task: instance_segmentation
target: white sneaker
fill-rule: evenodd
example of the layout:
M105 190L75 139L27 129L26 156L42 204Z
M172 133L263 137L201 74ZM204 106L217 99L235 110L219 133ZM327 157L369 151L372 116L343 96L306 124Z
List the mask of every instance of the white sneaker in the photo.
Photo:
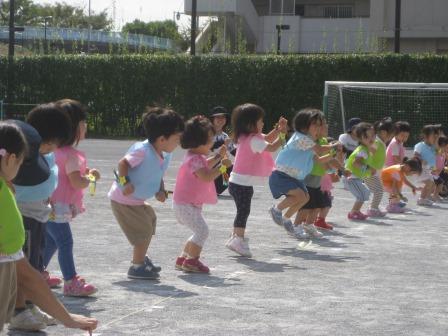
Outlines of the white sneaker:
M252 257L252 254L250 250L248 242L250 240L247 238L243 238L235 235L226 243L226 247L231 250L241 255L241 256L248 257L248 258Z
M304 229L309 235L314 237L317 238L322 238L323 236L323 234L319 231L317 229L314 224L310 224L308 225L304 225Z
M419 198L417 201L417 205L424 206L433 206L434 204L434 202L429 199L425 199Z
M277 225L282 226L283 226L283 220L282 211L278 209L274 206L272 206L269 210L269 212L273 220Z
M25 309L24 311L16 315L11 318L10 323L8 327L11 330L34 331L39 331L44 329L48 326L40 320L32 313L30 309Z
M48 326L58 325L58 321L54 318L46 313L42 311L35 305L33 305L31 309L30 307L30 310L35 317L40 321L44 323Z
M295 238L300 239L307 239L309 238L309 234L304 230L304 226L302 225L298 225L294 227L294 232L293 234Z

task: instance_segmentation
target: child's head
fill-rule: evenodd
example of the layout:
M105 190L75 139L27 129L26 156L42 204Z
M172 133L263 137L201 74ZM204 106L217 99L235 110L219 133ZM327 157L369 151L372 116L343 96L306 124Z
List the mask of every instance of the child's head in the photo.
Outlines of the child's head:
M5 122L0 122L0 176L4 178L7 182L13 180L16 176L22 163L27 151L27 144L24 136L19 127L13 124Z
M314 139L317 139L319 135L320 129L324 120L324 116L322 112L317 109L307 108L299 111L296 115L293 122L295 131L305 134L307 134Z
M420 175L422 172L422 163L420 159L416 157L414 157L410 159L406 157L403 160L403 170L406 176L415 175Z
M69 142L70 141L72 129L70 120L67 114L59 107L54 103L47 104L43 104L36 107L28 113L26 121L37 130L42 139L40 147L40 154L47 154L54 151L58 147Z
M323 118L322 121L321 127L319 129L317 138L327 138L328 140L328 125L325 118Z
M394 126L395 126L395 137L400 143L404 143L408 140L411 130L410 124L408 122L404 121L397 121Z
M426 143L430 145L434 145L438 142L437 141L439 135L440 125L425 125L422 130L422 134L423 140Z
M444 136L440 136L438 139L438 148L439 148L441 152L447 152L448 148L448 137Z
M184 122L181 116L173 110L161 107L148 107L143 115L142 122L145 135L149 142L155 147L164 152L172 153L179 144L181 134L184 129Z
M375 132L374 127L372 124L365 122L360 122L353 130L353 131L360 143L366 146L371 146L375 141Z
M64 111L69 118L71 123L71 135L68 140L64 145L70 146L74 146L78 145L80 141L85 139L85 137L87 130L87 112L85 107L79 102L75 100L69 99L64 99L56 102L55 104Z
M346 133L349 134L354 135L352 131L358 124L362 122L361 118L355 117L349 120L347 124Z
M243 135L245 135L261 133L264 125L263 120L265 113L263 109L259 106L254 104L247 103L242 105L237 106L233 111L231 120L233 131L233 137L235 142L238 142L238 138Z
M215 133L219 133L223 131L223 129L227 126L229 117L227 111L224 107L220 106L216 106L211 110L210 119L214 128L215 132Z
M181 137L181 145L183 149L194 149L197 153L204 154L208 154L213 145L213 137L215 133L213 126L210 121L206 118L202 116L195 116L187 121L185 124L185 129Z
M375 131L378 136L383 142L388 143L393 137L395 133L395 126L392 120L392 118L388 117L386 117L381 120L376 122L374 126L375 130Z

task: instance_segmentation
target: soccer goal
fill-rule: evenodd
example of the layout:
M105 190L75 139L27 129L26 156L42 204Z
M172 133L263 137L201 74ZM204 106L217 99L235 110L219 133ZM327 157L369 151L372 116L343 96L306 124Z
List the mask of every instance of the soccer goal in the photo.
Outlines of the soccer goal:
M411 124L412 130L409 144L415 143L419 137L422 126L428 124L439 124L448 125L448 83L409 83L387 82L357 82L325 81L324 110L329 126L329 134L334 137L344 132L348 119L358 117L367 122L374 122L389 115L395 121L404 120Z

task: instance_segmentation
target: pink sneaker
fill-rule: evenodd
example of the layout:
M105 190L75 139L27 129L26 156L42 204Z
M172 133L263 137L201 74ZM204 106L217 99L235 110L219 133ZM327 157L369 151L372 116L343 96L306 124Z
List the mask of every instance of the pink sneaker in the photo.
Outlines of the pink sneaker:
M204 273L208 273L210 272L209 268L200 261L199 262L199 258L194 258L192 259L185 259L184 263L182 265L182 269L187 272Z
M368 215L366 215L359 211L355 212L350 212L348 215L348 219L353 220L366 220L368 217Z
M387 211L390 213L404 213L406 209L402 207L397 203L393 203L395 204L389 204L387 207Z
M48 271L44 271L40 273L43 278L47 283L50 288L55 288L59 286L62 282L62 279L58 277L54 276L51 276Z
M370 217L376 218L380 217L384 217L386 216L386 212L382 211L379 209L370 208L369 210L368 208L367 215Z
M90 284L86 284L85 280L79 276L75 276L72 280L64 282L64 295L66 296L81 297L85 297L93 294L97 292L97 288L94 286Z
M186 259L185 257L180 256L178 257L177 257L175 265L175 269L178 270L182 271L183 270L182 267L183 264Z

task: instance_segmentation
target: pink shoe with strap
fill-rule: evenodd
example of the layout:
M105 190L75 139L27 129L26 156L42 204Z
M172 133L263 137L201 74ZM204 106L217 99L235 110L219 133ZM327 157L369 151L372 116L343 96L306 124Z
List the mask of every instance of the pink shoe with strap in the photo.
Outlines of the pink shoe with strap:
M97 288L91 284L87 284L84 279L78 276L75 276L72 280L66 281L65 280L64 287L64 295L67 296L80 297L84 297L89 296L97 292Z
M209 268L200 261L199 262L199 258L193 258L191 259L185 259L184 263L182 265L182 269L187 272L202 273L208 273L210 272Z
M62 284L62 279L58 277L54 276L51 276L48 271L44 271L40 273L43 278L47 283L50 288L55 288Z

